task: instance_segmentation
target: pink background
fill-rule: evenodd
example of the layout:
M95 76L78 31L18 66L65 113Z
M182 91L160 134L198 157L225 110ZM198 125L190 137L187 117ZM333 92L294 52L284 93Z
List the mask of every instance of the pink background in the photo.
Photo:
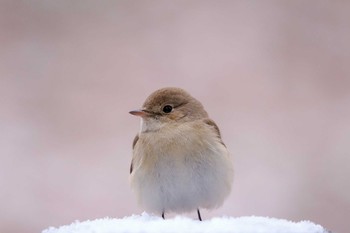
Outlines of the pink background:
M77 219L81 221L109 216L120 217L142 213L142 209L137 207L135 197L129 188L128 179L132 141L139 127L139 120L127 112L140 107L146 97L156 89L167 86L183 87L201 101L221 129L224 141L234 156L235 164L235 180L233 192L221 209L202 213L205 220L214 216L228 215L236 217L248 215L269 216L297 221L311 220L337 232L346 232L349 228L350 196L350 2L344 1L79 1L29 0L23 1L1 0L0 5L0 144L0 231L8 233L17 232L39 232L46 227L68 224Z

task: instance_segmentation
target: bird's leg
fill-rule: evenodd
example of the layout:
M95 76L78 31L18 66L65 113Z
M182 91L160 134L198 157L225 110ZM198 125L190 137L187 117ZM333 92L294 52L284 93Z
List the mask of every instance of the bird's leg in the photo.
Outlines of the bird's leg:
M197 209L198 218L201 222L202 220L201 215L199 209Z
M164 214L164 210L162 213L162 218L165 219Z

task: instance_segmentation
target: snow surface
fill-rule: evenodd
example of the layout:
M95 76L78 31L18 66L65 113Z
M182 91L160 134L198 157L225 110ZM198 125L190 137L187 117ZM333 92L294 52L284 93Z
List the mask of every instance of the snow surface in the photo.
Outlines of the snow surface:
M90 220L82 222L77 221L69 225L62 226L58 228L51 227L41 232L44 233L121 233L119 232L130 233L138 232L147 233L155 233L159 232L163 233L178 232L192 232L211 233L209 232L222 233L226 232L235 233L328 233L322 226L313 223L309 221L293 222L281 219L262 217L241 217L237 218L229 217L213 218L202 222L192 219L178 216L174 218L164 220L159 217L144 213L141 215L134 215L118 219L110 218L98 219L91 221Z

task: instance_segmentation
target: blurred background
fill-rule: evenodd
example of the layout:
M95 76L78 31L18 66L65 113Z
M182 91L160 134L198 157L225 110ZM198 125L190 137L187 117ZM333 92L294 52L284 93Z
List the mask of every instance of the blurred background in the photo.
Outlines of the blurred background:
M203 213L204 219L225 215L236 217L254 215L289 219L294 221L311 220L335 232L346 232L349 228L350 196L350 5L348 1L138 1L0 0L0 7L0 201L0 232L39 232L44 228L104 217L121 217L142 213L128 184L132 140L139 129L139 120L127 112L140 107L147 96L156 89L168 86L182 87L202 102L221 129L224 141L233 155L235 163L235 180L233 192L221 209Z

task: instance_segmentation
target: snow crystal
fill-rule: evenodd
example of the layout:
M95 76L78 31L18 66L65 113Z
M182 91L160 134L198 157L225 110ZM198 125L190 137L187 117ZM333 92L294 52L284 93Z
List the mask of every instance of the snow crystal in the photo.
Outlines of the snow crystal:
M195 232L208 233L212 232L219 233L305 233L328 233L322 226L313 223L309 221L293 222L281 219L262 217L241 217L237 218L229 217L214 218L200 222L200 221L178 216L174 218L164 220L159 217L144 213L141 215L134 215L118 219L107 218L81 222L77 221L69 225L62 226L58 228L51 227L41 232L44 233L121 233L132 233L136 232L141 233L155 233L159 232L163 233L178 232Z

